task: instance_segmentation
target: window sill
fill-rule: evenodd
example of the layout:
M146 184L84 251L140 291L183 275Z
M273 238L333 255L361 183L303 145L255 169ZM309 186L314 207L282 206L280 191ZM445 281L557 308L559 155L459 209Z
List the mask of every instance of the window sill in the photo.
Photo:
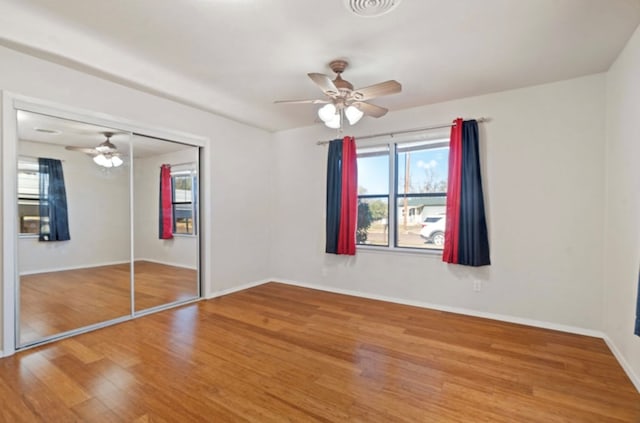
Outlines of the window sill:
M39 235L37 234L19 234L19 239L38 239L39 237Z
M415 256L423 256L437 258L442 258L442 250L425 249L405 248L393 248L381 246L357 245L356 248L359 253L389 254L393 254Z
M175 234L172 234L174 238L195 238L198 236L195 234L179 234L173 233Z

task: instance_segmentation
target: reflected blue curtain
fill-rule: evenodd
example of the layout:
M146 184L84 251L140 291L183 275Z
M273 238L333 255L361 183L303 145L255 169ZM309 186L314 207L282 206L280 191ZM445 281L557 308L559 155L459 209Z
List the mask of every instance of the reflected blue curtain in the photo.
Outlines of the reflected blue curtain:
M343 141L339 139L330 142L328 153L327 176L326 221L326 253L338 254L338 244L341 206L342 182L342 161Z
M39 168L39 212L40 218L39 241L65 241L70 240L66 193L62 164L60 160L45 158L38 158Z
M640 336L640 274L639 272L638 284L637 297L636 316L635 329L634 331L635 335Z
M195 235L199 232L198 225L198 210L199 194L198 179L195 173L192 177L192 200L193 222L193 234Z

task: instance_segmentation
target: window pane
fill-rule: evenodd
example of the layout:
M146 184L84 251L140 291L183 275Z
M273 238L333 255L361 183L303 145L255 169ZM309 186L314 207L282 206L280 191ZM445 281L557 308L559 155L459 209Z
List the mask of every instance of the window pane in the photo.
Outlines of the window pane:
M39 200L21 200L18 201L18 225L20 234L37 234L39 231L40 220L39 215Z
M377 245L388 246L388 196L359 198L358 205L358 213L357 232L356 236L357 244L364 245Z
M179 234L193 234L193 212L191 204L175 204L174 207L174 214L175 224L174 233Z
M397 198L397 210L396 214L397 226L397 247L429 249L443 249L444 239L444 232L446 220L446 196L426 197L422 197L407 195L399 195Z
M38 234L40 225L39 200L39 167L37 159L27 158L20 158L18 161L18 226L20 234Z
M397 193L443 193L447 191L449 145L444 146L440 143L435 144L431 143L427 144L423 142L421 143L415 143L398 145L397 162Z
M358 194L363 195L388 195L389 191L389 150L388 146L379 147L363 148L357 150L358 158L357 157L358 177Z
M178 176L173 177L174 202L191 202L192 192L192 177L189 175L182 175Z

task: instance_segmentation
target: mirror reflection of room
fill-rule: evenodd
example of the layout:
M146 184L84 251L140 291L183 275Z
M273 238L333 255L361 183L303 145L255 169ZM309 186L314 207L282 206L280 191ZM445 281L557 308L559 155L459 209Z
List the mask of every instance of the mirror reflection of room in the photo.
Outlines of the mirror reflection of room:
M136 312L164 307L199 297L198 172L199 148L191 146L119 131L115 129L18 110L18 265L19 275L17 289L18 337L20 346L31 345L80 330L130 317Z
M139 311L198 297L199 293L198 274L198 172L199 148L188 145L136 135L133 136L134 172L134 240L135 310Z
M24 345L56 335L130 314L130 237L129 148L130 134L108 128L22 111L18 111L18 258L19 279L18 294L19 326L19 344Z

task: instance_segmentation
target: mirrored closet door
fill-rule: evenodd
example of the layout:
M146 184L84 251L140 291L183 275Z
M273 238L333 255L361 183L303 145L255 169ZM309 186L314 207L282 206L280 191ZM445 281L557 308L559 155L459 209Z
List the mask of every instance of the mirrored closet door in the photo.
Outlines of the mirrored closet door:
M19 345L26 345L85 327L130 315L131 306L130 247L131 243L130 214L130 134L108 128L18 110L18 262L19 284L17 309L19 320L18 332Z
M200 296L199 280L198 181L199 148L135 134L117 129L54 117L28 111L17 110L17 218L16 348L25 347L131 318L136 315L196 299Z
M199 149L193 146L137 135L133 136L134 169L133 176L134 198L134 284L135 311L138 312L199 297L198 259L199 255L198 226L198 165Z

